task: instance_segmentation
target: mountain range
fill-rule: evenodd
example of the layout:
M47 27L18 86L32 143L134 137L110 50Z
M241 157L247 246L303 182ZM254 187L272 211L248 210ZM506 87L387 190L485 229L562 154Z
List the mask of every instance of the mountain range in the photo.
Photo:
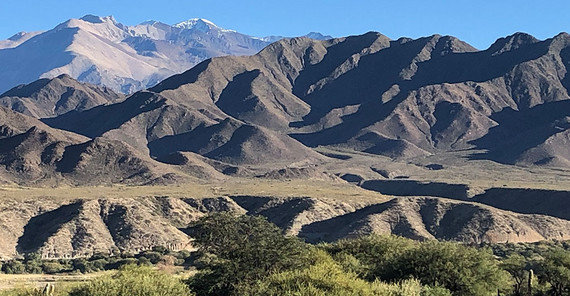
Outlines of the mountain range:
M135 26L127 26L118 22L112 17L103 17L87 15L79 19L71 19L46 32L19 33L6 40L0 42L0 93L17 85L30 83L40 78L53 78L65 73L80 81L108 87L116 92L129 93L152 86L167 77L184 71L208 58L226 55L253 55L273 41L283 38L275 36L263 38L254 37L221 28L206 19L192 19L173 25L169 25L155 21L148 21ZM316 33L310 33L311 38L332 38Z
M11 235L4 254L36 250L56 254L79 254L116 248L132 251L142 244L141 237L156 231L155 244L188 241L183 224L210 211L224 210L263 215L287 231L312 242L327 241L369 233L393 233L419 239L446 239L472 243L533 241L570 238L566 200L570 195L570 73L570 35L563 33L543 41L521 32L499 39L486 50L478 50L455 37L435 35L416 39L404 38L394 40L374 31L362 35L323 40L305 37L280 39L250 56L226 56L207 59L184 72L166 78L154 86L126 96L111 89L75 80L71 75L61 75L18 86L0 96L0 180L7 186L27 186L156 185L209 184L216 200L202 199L189 191L186 196L142 195L141 199L115 200L106 196L38 205L33 200L18 206L30 209ZM218 194L218 186L247 187L248 192ZM81 244L65 244L74 233L90 233ZM53 216L69 212L68 218L41 228ZM207 21L191 21L176 28L211 26ZM133 228L131 236L120 236L117 223ZM291 190L311 187L306 184L321 184L317 190L291 194ZM313 197L332 188L342 188L327 198ZM89 18L77 22L101 24L111 20ZM147 216L148 224L135 225L135 216ZM364 189L383 193L362 199ZM342 195L360 185L353 198ZM257 192L260 182L269 182L270 186ZM292 179L308 183L289 185ZM274 186L284 190L277 192L266 189ZM36 240L34 233L47 233ZM4 215L14 215L7 208Z
M223 57L208 60L181 74L170 77L152 88L135 94L120 103L95 108L80 113L74 112L44 121L52 126L93 138L102 135L124 141L144 152L158 158L177 151L189 151L235 163L253 163L252 154L260 155L259 151L247 151L245 141L252 140L266 143L266 152L280 151L271 157L289 155L277 146L295 138L296 145L286 145L295 151L292 155L306 156L311 154L309 147L341 148L395 158L415 157L469 149L487 151L471 157L490 159L510 164L568 166L570 162L567 147L569 122L567 65L570 36L564 33L543 42L525 34L516 34L499 40L487 50L479 51L454 37L436 35L415 40L407 39L392 40L378 33L369 33L365 35L322 41L305 38L285 39L268 46L258 54L247 57ZM273 137L280 141L266 141Z

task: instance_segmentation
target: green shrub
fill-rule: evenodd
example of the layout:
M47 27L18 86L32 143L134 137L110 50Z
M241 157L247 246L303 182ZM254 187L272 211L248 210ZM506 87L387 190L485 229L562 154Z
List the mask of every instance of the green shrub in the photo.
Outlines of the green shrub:
M400 256L408 250L416 247L418 243L409 239L396 236L386 236L371 235L353 239L345 239L332 244L326 244L318 246L332 255L346 269L357 273L363 278L372 281L375 279L380 268L385 267L389 267L392 265L391 261ZM356 262L350 257L353 257L359 261Z
M498 262L489 250L481 250L464 246L458 243L431 241L420 243L418 247L410 249L405 253L392 262L393 266L379 266L376 273L378 278L386 280L400 280L408 278L418 279L422 284L432 286L442 286L449 290L455 295L467 296L496 295L498 289L509 290L508 274L500 268Z
M143 257L148 259L151 264L157 264L161 259L163 255L163 254L158 252L152 251L145 251L145 252L141 254L139 258L141 258Z
M57 261L44 261L42 264L42 270L44 273L51 274L59 273L65 271L67 268L59 262Z
M25 273L25 265L21 262L17 260L9 260L4 263L2 267L2 271L5 273L10 274L21 274Z
M166 247L162 246L154 246L152 249L152 251L158 253L162 255L166 255L171 253L170 252Z
M102 271L106 270L106 266L108 263L109 262L105 259L98 259L91 261L87 261L85 264L85 272L93 272Z
M171 276L152 269L154 268L143 266L127 265L120 268L114 275L98 278L81 287L73 289L68 296L167 296L185 296L192 295L186 286L179 280Z
M26 262L24 263L25 269L25 273L34 274L41 274L43 271L41 262L32 261L30 262Z
M137 259L133 258L125 258L120 260L115 264L117 264L117 268L120 268L121 266L128 265L136 265L140 262Z
M450 291L442 287L436 286L438 287L423 286L422 289L421 296L450 296L452 295Z
M260 281L253 285L244 286L240 286L237 291L236 295L253 296L293 295L300 296L370 296L374 295L397 296L444 295L450 294L422 294L422 288L419 282L415 280L410 280L397 284L389 284L378 282L368 282L359 278L355 273L343 271L343 268L330 257L326 258L319 256L321 259L316 264L306 268L287 271L274 274Z
M140 257L139 259L138 257L138 261L137 259L139 265L146 266L151 266L152 264L150 260L148 258L144 257Z
M8 290L0 291L0 296L47 296L43 291L43 287L31 288L33 287L22 287ZM69 291L69 287L64 285L65 286L56 285L52 295L55 296L68 296Z
M83 273L86 273L87 271L87 266L86 268L87 260L84 258L75 258L77 259L73 259L71 263L72 267L73 270L77 270Z

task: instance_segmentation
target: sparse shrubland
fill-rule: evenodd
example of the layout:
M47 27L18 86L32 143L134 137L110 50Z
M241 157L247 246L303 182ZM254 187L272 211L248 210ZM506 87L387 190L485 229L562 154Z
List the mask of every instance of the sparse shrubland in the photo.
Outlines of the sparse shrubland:
M37 274L42 273L47 274L70 273L88 273L109 270L115 270L125 265L139 264L142 265L155 265L163 263L167 263L174 266L189 266L191 259L191 253L185 250L181 251L172 251L160 246L152 249L135 255L127 253L116 255L98 253L88 258L63 259L55 260L43 259L36 253L30 253L21 259L14 259L6 261L0 264L0 269L3 273L10 274Z

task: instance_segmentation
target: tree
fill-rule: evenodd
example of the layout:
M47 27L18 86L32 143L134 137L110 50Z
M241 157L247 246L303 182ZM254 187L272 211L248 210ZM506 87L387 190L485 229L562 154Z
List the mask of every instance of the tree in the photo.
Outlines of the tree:
M216 213L204 217L200 219L190 227L191 234L195 239L195 243L198 247L200 272L189 281L189 286L200 295L233 295L240 284L250 284L262 279L270 274L292 269L303 268L310 264L309 260L308 247L297 238L284 236L279 228L262 217L258 216L237 216L231 213Z
M157 264L161 259L163 255L163 254L158 252L152 251L145 251L145 252L141 254L139 258L142 257L146 257L151 263L152 264Z
M37 252L33 252L31 253L27 253L24 255L24 259L25 271L28 273L33 273L38 274L43 272L42 267L42 263L41 254Z
M551 291L553 295L558 296L567 295L570 289L570 252L565 251L562 249L557 249L545 255L544 261L539 266L539 274L542 280L548 282L551 286Z
M514 282L513 287L513 294L516 296L522 296L525 289L528 285L528 280L527 261L525 258L518 254L514 254L509 256L500 263L501 268L508 272L511 276Z
M42 271L45 273L50 274L54 274L59 273L65 270L67 268L59 262L57 261L46 261L42 263Z

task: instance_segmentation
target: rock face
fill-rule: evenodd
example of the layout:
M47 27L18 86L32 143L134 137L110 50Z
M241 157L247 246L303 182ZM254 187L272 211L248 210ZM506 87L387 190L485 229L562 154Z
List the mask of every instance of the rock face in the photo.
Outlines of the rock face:
M110 89L79 82L67 75L63 74L53 79L41 79L29 84L16 87L0 95L0 105L18 112L37 118L41 118L52 117L66 113L70 111L83 111L101 105L113 103L123 100L123 96L115 93Z
M253 37L230 30L223 29L204 19L192 19L172 26L160 22L150 21L134 26L126 26L118 22L112 17L102 17L87 15L79 19L71 19L46 32L27 33L23 32L15 35L8 40L0 41L0 93L20 84L31 82L40 78L53 78L65 73L80 81L105 86L117 92L129 93L152 86L168 76L184 71L208 58L227 55L248 55L256 53L269 44L271 39ZM308 34L313 38L327 39L331 37L318 34Z

